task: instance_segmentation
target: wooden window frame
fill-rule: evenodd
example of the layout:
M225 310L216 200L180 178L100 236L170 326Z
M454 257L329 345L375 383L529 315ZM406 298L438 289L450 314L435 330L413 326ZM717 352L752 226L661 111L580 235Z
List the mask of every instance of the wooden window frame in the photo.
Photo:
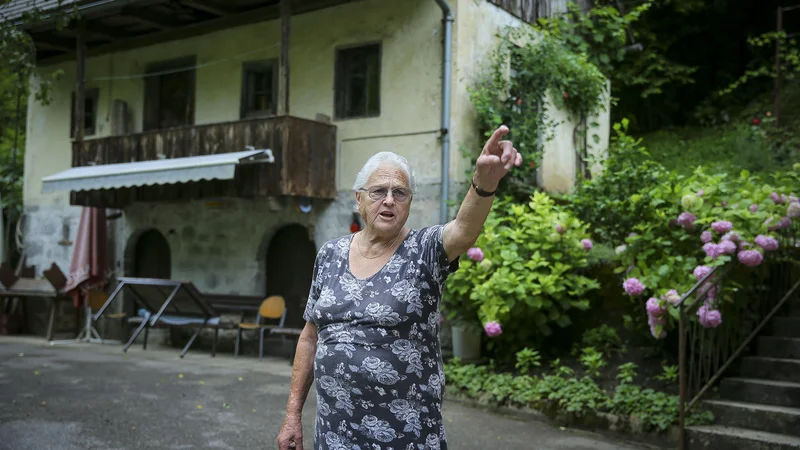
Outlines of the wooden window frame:
M86 88L84 92L85 101L90 99L94 113L93 116L94 119L90 126L84 128L84 136L91 136L97 133L98 110L99 100L99 88ZM75 117L76 95L74 91L72 93L70 105L71 105L70 122L70 138L75 138ZM84 120L86 120L87 115L84 113Z
M277 58L244 62L242 66L242 79L240 107L240 118L243 119L259 117L268 117L277 115L278 93L279 62ZM248 110L249 102L249 97L253 94L248 90L247 79L248 73L263 69L265 69L272 72L272 100L267 110Z
M379 117L381 113L381 88L382 66L383 53L382 42L378 41L373 41L335 48L335 55L334 92L334 116L335 120L358 119ZM366 111L362 114L348 114L346 110L347 101L350 94L347 90L346 85L349 74L347 73L346 60L347 52L356 50L369 48L370 47L375 47L377 52L377 90L378 94L377 103L377 108L373 111L369 111L369 99L367 99ZM365 87L368 95L369 87Z
M158 81L158 76L149 76L144 79L144 85L143 94L144 98L142 116L142 131L155 131L161 129L160 124L160 117L156 113L160 107L158 91L159 86L153 85ZM182 57L158 61L147 64L145 71L148 74L196 66L196 55L191 55ZM196 100L197 94L196 85L197 69L191 69L189 106L190 112L187 123L179 126L191 126L195 124L196 108ZM156 114L154 118L150 114Z

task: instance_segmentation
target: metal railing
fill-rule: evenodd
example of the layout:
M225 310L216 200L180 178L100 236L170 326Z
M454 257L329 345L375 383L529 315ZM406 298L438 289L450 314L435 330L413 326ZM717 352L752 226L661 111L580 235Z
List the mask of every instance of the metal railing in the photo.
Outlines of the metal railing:
M685 430L687 414L710 389L728 372L732 365L750 346L753 341L775 315L786 308L790 299L797 297L800 292L800 251L799 226L781 232L778 251L767 252L761 265L753 268L747 267L736 261L715 268L683 295L679 303L679 410L680 450L686 450ZM713 309L718 309L722 315L722 322L717 328L705 328L696 320L688 320L707 302L713 303Z

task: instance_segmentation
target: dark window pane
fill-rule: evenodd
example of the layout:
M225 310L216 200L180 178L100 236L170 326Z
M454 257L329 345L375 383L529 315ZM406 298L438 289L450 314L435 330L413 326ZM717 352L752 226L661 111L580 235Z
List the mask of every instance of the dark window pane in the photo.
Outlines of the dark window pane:
M335 97L335 113L337 118L364 117L377 116L380 112L380 44L372 44L354 48L339 50L337 54L335 81L336 92Z
M272 62L259 62L245 63L243 70L242 99L242 117L269 114L274 114L276 105L275 104L276 95L275 76L276 65Z

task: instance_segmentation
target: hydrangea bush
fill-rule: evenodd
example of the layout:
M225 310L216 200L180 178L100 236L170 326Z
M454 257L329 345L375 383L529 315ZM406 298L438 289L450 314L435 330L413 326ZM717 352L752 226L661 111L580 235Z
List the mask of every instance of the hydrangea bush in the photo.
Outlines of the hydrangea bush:
M571 324L570 313L590 307L585 295L600 284L580 272L589 265L588 256L593 246L589 239L588 226L558 205L545 193L534 193L527 204L520 204L508 199L498 199L475 246L462 257L460 269L448 279L444 299L444 307L449 318L474 315L474 320L479 320L499 353L512 354L530 342L550 334L552 326L566 327Z
M667 330L679 315L675 305L683 294L715 267L727 264L741 264L747 267L757 267L779 247L778 233L788 231L800 213L800 200L796 195L800 190L800 164L789 171L776 175L755 175L745 171L738 174L710 173L699 167L690 177L671 173L660 183L632 196L631 202L643 204L645 213L639 222L632 227L625 241L625 249L619 254L621 265L617 270L623 277L622 290L636 301L641 301L647 316L651 334L656 338L664 338ZM724 320L720 308L726 299L725 292L717 292L717 287L710 283L701 287L698 293L704 300L695 317L703 327L718 327Z

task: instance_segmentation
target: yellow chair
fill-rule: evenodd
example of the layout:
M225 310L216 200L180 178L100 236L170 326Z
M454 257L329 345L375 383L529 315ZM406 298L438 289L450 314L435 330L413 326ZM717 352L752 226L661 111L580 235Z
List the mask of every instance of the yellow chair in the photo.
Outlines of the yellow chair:
M250 322L242 322L238 324L237 336L235 346L235 357L238 357L242 333L243 330L258 330L259 334L259 359L263 359L263 345L265 333L276 327L281 328L284 326L286 311L285 299L281 296L270 296L264 300L260 306L254 323ZM278 320L277 325L271 324L261 323L262 318L265 319Z

